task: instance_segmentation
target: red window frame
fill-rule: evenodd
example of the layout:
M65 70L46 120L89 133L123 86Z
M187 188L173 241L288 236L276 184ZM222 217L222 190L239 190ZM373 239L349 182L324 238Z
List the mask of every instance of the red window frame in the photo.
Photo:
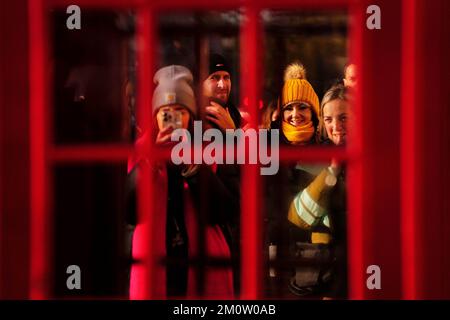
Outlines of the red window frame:
M57 163L76 162L105 162L126 161L133 149L130 145L103 145L55 146L51 144L52 122L50 108L52 104L49 85L52 75L48 73L50 44L47 14L50 8L67 6L74 3L70 0L29 0L30 48L34 49L30 59L30 118L31 194L30 299L51 299L51 258L52 202L51 167ZM354 20L350 35L351 42L350 57L360 67L361 79L360 88L365 89L365 83L370 76L364 72L369 55L363 44L364 32L360 26L365 26L365 2L354 0L326 0L322 1L306 0L228 0L224 1L190 0L155 1L147 0L77 0L76 4L83 8L125 9L131 8L136 10L139 24L137 33L141 41L137 57L140 67L138 71L138 116L144 130L150 127L150 114L145 102L151 100L151 80L154 58L150 50L151 44L156 42L155 16L159 11L171 9L184 10L223 10L245 8L246 23L242 26L240 52L242 70L241 86L247 83L248 110L253 119L251 125L257 128L259 92L259 84L262 56L261 44L262 30L258 13L263 9L346 9ZM335 156L350 163L349 190L360 190L351 194L348 203L348 245L349 299L361 299L366 297L364 272L366 268L369 244L364 243L365 237L364 232L371 227L367 216L363 217L364 206L362 193L369 189L364 182L367 172L363 162L370 147L367 141L363 144L364 131L362 121L358 121L353 132L353 145L345 152L338 153L320 148L306 151L298 150L281 150L280 160L326 160ZM262 238L258 221L262 220L259 206L260 190L253 187L260 184L258 165L246 165L242 178L242 211L246 212L241 221L245 235L242 239L242 299L261 299L261 277L262 263L260 251ZM155 240L150 237L152 226L151 204L152 186L150 179L142 179L139 189L139 199L138 210L148 218L147 253L152 249ZM413 238L415 208L408 204L403 211L403 218L407 221L403 238L404 247L403 263L414 265ZM404 276L404 297L414 297L417 270L411 268ZM143 299L153 298L152 285L152 266L155 262L148 256L146 263L148 289L141 294ZM372 98L361 89L356 98L355 111L358 119L363 119L362 102ZM402 198L405 203L416 190L414 175L402 180L409 183L409 188L403 189ZM400 152L404 158L414 154L414 146L407 144ZM414 27L414 10L406 13L405 26ZM404 47L414 46L414 38L406 36ZM151 162L158 156L149 146L148 155ZM414 132L414 123L402 129L404 133ZM414 62L414 56L405 55L404 64ZM413 89L413 83L406 81L405 90ZM414 167L404 168L404 175L410 174ZM404 71L403 78L408 79L412 70ZM413 102L405 96L403 105Z

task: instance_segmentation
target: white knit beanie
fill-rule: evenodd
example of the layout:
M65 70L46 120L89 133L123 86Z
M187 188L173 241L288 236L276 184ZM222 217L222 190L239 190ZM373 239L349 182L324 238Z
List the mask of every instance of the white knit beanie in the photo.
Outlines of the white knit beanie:
M193 77L191 72L185 67L178 65L172 65L159 69L156 73L153 80L156 86L153 94L152 109L154 114L162 107L167 105L178 104L185 106L193 115L197 115L197 110L193 87Z

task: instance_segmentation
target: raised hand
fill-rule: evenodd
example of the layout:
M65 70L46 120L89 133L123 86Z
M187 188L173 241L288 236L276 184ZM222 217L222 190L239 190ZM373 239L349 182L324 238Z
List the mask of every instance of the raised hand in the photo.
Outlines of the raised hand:
M236 129L236 127L232 118L231 117L229 112L227 108L223 108L222 106L217 103L213 101L210 101L211 105L207 106L205 109L206 115L206 119L210 121L216 125L220 130L224 131L227 129Z
M169 126L159 131L155 142L156 145L169 145L173 143L175 143L171 141L171 135L174 130L172 126Z

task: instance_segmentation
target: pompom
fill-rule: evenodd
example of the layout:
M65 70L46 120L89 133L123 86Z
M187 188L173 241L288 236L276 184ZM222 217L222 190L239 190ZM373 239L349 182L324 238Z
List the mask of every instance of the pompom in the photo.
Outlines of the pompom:
M306 79L306 71L304 67L301 63L296 62L289 64L285 70L284 77L284 81L295 79Z

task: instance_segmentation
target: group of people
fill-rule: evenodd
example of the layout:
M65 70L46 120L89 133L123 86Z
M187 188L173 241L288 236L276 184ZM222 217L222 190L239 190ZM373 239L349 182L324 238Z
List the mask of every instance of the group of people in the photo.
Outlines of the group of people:
M234 165L221 165L209 166L204 164L176 165L170 162L155 163L151 169L153 182L159 192L152 211L159 215L155 219L157 251L152 253L158 257L166 257L165 262L158 265L153 290L158 298L196 297L203 296L219 298L234 298L239 288L239 230L240 188L239 167ZM152 100L153 132L146 132L136 141L136 145L144 145L152 142L157 146L169 146L176 144L170 140L175 127L189 130L192 135L194 120L199 120L201 114L205 128L214 127L223 131L241 127L241 117L238 109L229 103L231 88L230 69L226 60L221 55L211 55L208 76L204 79L202 89L204 97L196 97L194 91L193 75L189 69L180 65L171 65L159 69L154 76L155 87ZM145 236L145 221L139 221L136 216L135 199L137 181L141 178L139 174L143 166L149 166L147 159L133 159L129 169L130 209L131 213L130 224L135 226L132 238L132 255L134 260L130 275L130 298L138 298L146 286L143 267L139 262L144 258L142 240ZM167 117L180 117L177 125ZM200 109L200 98L207 104Z
M346 211L345 166L333 158L328 165L314 165L298 162L282 165L277 175L266 179L266 198L271 198L266 203L266 236L267 258L270 262L266 278L269 296L286 297L291 295L342 298L346 297ZM344 82L334 85L324 94L321 103L311 84L307 81L305 68L297 62L286 67L283 87L271 120L270 128L276 128L280 130L281 143L288 146L299 147L318 145L345 146L349 134L348 130L352 119L352 89L347 80L351 76L353 86L356 82L355 65L346 66Z
M151 165L150 171L158 190L152 212L156 213L153 239L157 239L155 256L165 257L157 267L153 291L161 298L206 296L210 298L234 298L238 296L240 285L240 245L241 231L239 227L240 214L240 174L238 165L222 164L210 165L202 164L176 165L168 161ZM270 201L265 207L265 248L269 253L267 262L277 259L288 261L289 265L271 271L267 283L276 279L278 285L297 295L316 293L325 296L337 277L345 284L345 167L334 159L320 171L299 163L283 166L272 182L266 183ZM166 118L177 114L178 127L192 131L194 120L202 120L205 128L214 127L222 131L245 127L244 121L239 111L230 101L231 85L231 69L223 55L211 54L208 76L202 80L202 97L195 97L194 79L190 70L180 65L171 65L159 69L154 76L155 87L152 100L153 132L142 133L136 142L137 145L153 144L170 147L174 124ZM351 113L351 96L345 84L334 85L324 96L321 103L311 84L307 81L305 68L299 63L293 63L286 68L284 82L278 101L268 117L269 129L279 129L281 144L298 147L320 144L342 146L346 144ZM130 274L130 298L137 298L146 286L142 265L143 253L142 239L145 239L145 222L137 218L135 205L130 205L129 224L133 225L132 244L133 263ZM331 262L318 267L299 268L291 258L306 250L321 252L328 250ZM143 167L151 164L145 159L133 159L129 166L129 193L135 204L136 187ZM339 297L346 291L339 285L334 296Z

